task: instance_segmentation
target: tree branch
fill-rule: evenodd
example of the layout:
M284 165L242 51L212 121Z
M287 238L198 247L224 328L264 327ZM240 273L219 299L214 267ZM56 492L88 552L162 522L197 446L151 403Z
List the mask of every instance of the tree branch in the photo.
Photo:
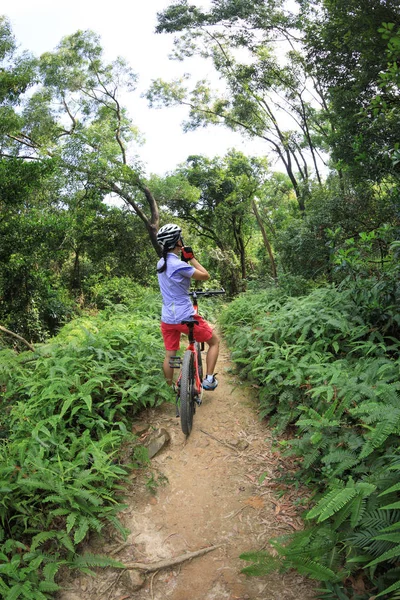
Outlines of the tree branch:
M34 352L35 350L33 346L26 340L21 336L20 335L13 332L0 325L0 331L2 331L7 334L17 339L25 344L29 349L30 350Z

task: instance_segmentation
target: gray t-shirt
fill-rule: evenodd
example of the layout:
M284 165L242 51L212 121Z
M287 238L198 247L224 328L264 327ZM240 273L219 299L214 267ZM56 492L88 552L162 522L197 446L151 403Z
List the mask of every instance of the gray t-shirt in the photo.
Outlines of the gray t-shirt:
M190 286L190 279L194 272L195 268L184 262L175 253L168 253L167 258L167 269L163 272L158 274L158 279L163 301L161 320L168 324L177 324L194 314L193 305L188 294ZM164 264L164 259L160 259L156 267L159 268Z

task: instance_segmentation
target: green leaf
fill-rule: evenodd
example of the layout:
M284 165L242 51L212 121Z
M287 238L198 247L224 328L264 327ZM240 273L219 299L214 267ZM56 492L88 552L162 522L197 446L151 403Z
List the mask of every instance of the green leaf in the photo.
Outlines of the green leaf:
M339 579L338 574L333 571L327 567L316 562L316 561L304 559L298 559L296 562L296 568L300 573L304 574L313 579L320 581L336 581Z
M62 408L60 412L60 416L61 418L64 417L64 416L74 401L74 397L72 396L71 396L63 402Z
M375 598L377 598L383 595L386 595L391 593L399 589L400 589L400 581L398 581L396 582L387 588L376 595Z
M19 583L13 586L10 589L5 598L5 600L16 600L22 596L23 594L23 584Z
M46 579L46 581L53 581L54 578L60 567L59 563L54 562L50 562L45 565L43 569L43 573Z
M31 552L34 552L40 545L49 540L58 538L57 537L57 532L53 530L49 531L45 531L35 535L32 539L31 545L30 548Z
M71 533L70 532L74 526L78 515L78 513L72 512L67 516L66 523L66 529L67 533Z
M60 586L55 583L56 582L46 581L41 581L39 584L39 590L43 592L55 592L61 590Z
M343 489L337 489L331 491L319 501L317 505L307 513L307 519L312 519L318 517L318 522L325 520L342 508L353 498L358 494L355 488L345 488Z
M400 556L400 545L397 546L389 550L366 565L366 567L370 567L390 559L395 558L399 558Z
M87 520L82 520L79 526L75 532L74 535L74 540L75 544L79 544L84 538L89 529L89 524Z
M89 411L93 410L92 409L92 398L90 394L83 396L82 398L86 405Z
M393 492L400 491L400 483L398 483L394 485L380 493L379 496L380 497Z
M379 507L379 510L385 510L400 509L400 501L398 501L381 507Z

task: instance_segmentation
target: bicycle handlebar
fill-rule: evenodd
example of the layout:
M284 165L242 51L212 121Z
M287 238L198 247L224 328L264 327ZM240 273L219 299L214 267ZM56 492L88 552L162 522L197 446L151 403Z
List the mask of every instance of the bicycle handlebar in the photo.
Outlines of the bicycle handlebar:
M194 290L190 292L189 291L189 295L194 297L201 296L211 296L216 295L225 294L225 290L223 288L219 290L207 290L203 291L201 290Z

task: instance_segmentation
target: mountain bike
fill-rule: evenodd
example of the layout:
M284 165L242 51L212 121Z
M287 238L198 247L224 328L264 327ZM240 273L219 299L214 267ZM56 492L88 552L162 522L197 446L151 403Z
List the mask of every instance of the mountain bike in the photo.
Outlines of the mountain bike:
M202 395L203 391L202 384L203 379L202 350L204 350L204 342L200 343L195 340L194 331L194 325L198 323L196 316L198 313L198 302L197 298L200 296L209 297L226 293L224 289L218 290L195 290L189 293L192 299L195 314L189 319L180 322L188 326L188 344L182 358L177 356L170 358L169 362L171 367L181 369L176 383L177 396L176 400L177 410L177 417L180 417L182 432L187 436L190 434L192 427L196 406L200 406L202 402Z

